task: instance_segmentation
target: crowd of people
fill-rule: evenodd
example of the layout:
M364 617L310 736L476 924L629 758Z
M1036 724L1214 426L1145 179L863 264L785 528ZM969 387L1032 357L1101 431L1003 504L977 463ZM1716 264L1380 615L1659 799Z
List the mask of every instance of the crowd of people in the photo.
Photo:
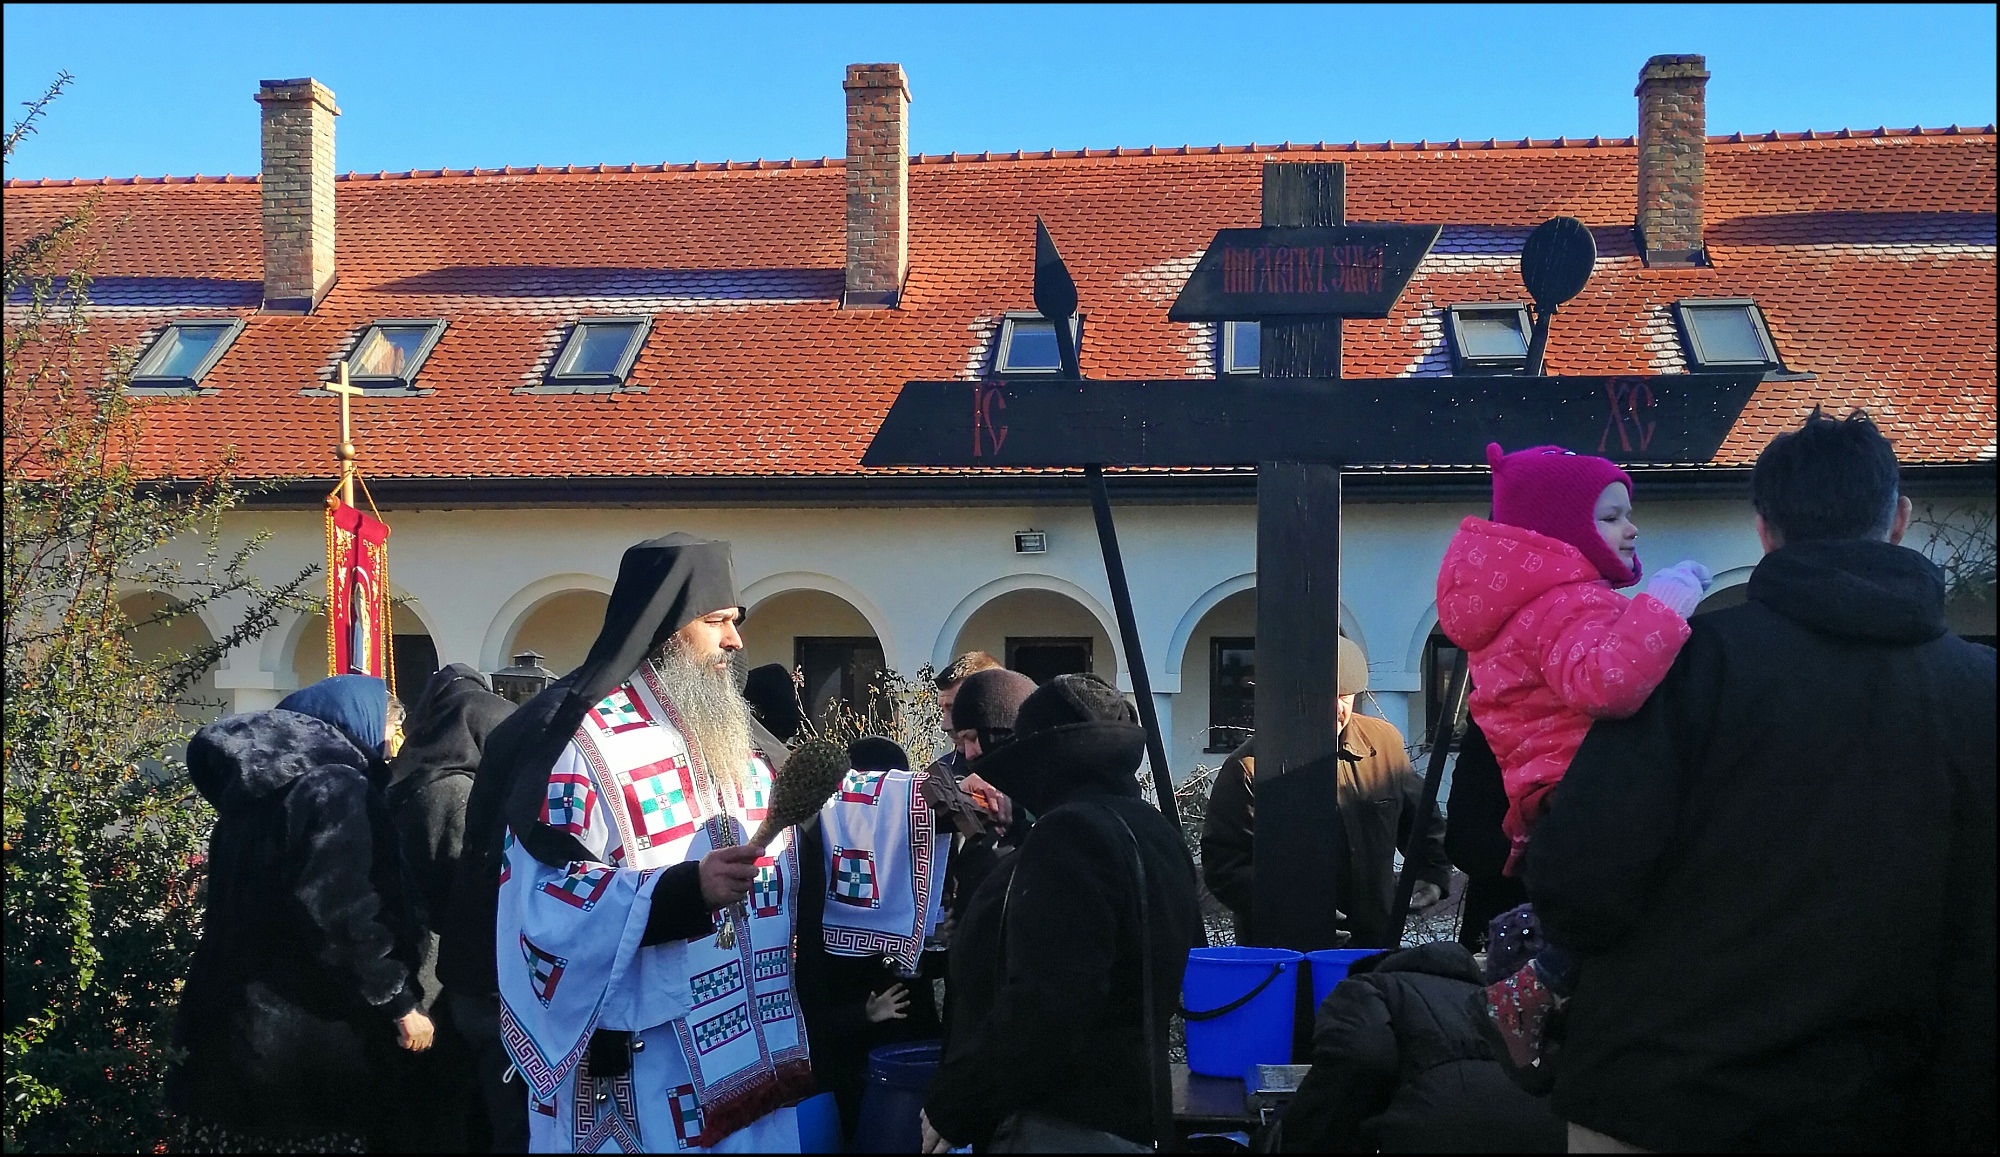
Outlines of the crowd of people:
M923 767L882 737L851 743L836 791L766 843L766 818L793 816L787 762L808 729L787 670L738 671L743 615L728 544L674 533L626 551L601 630L582 665L518 708L463 664L438 670L403 713L380 679L342 674L199 730L187 749L192 781L215 809L203 934L182 998L169 1091L182 1151L798 1151L806 1099L829 1094L844 1137L860 1125L871 1051L941 1041L917 1130L922 1151L1110 1151L1173 1147L1166 1044L1190 948L1204 946L1201 883L1234 915L1238 944L1256 943L1254 739L1220 769L1196 859L1140 787L1147 738L1128 699L1094 674L1033 681L974 651L936 678L951 750ZM1866 417L1812 418L1765 448L1752 475L1755 527L1766 552L1740 608L1694 617L1710 574L1694 559L1657 571L1641 594L1633 479L1610 462L1545 446L1491 458L1492 517L1465 519L1437 576L1441 628L1468 653L1473 691L1446 814L1427 813L1399 731L1354 709L1368 665L1344 638L1336 664L1338 905L1347 944L1369 950L1315 1012L1306 1080L1264 1144L1289 1151L1635 1151L1692 1149L1992 1149L1994 1142L1994 653L1946 632L1939 571L1900 542L1910 516L1891 448ZM1392 914L1399 852L1421 909L1465 879L1460 941L1402 947Z

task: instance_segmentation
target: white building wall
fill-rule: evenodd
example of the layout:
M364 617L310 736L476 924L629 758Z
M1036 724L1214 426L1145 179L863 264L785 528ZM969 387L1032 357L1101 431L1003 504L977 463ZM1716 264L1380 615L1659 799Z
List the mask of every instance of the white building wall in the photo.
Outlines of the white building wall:
M731 540L741 591L753 609L745 630L752 661L791 663L792 639L801 634L876 635L891 667L907 675L974 645L995 650L1006 635L1095 633L1100 671L1131 690L1089 508L1067 507L799 508L795 507L389 510L392 585L410 602L397 616L400 631L414 618L433 637L441 663L467 662L489 672L505 665L522 624L565 592L609 592L625 547L676 530ZM1202 751L1208 717L1208 645L1214 635L1254 634L1253 589L1255 564L1255 507L1238 504L1120 505L1115 511L1143 647L1176 774L1222 756ZM1414 743L1424 722L1420 658L1434 622L1434 575L1459 519L1484 512L1484 503L1349 503L1343 534L1343 626L1367 651L1376 701ZM1653 569L1693 556L1717 571L1721 588L1745 581L1760 554L1746 505L1736 501L1669 501L1649 505L1642 485L1636 509L1642 558ZM239 710L267 707L312 673L319 618L292 615L266 638L232 655L214 681ZM319 511L243 511L231 516L230 532L241 538L261 527L274 533L259 562L262 574L277 577L320 562L324 543ZM1048 532L1047 554L1016 555L1012 535L1029 527ZM581 656L596 628L571 614L571 655ZM1026 617L1038 601L1050 610L1040 622ZM1045 594L994 601L1019 590Z

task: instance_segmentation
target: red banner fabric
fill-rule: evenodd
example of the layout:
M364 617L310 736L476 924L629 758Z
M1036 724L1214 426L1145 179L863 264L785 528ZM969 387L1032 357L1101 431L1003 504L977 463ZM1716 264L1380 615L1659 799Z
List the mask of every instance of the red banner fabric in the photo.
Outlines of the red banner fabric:
M329 674L363 674L389 679L390 652L386 541L390 529L379 520L333 497L328 499L328 614L330 625Z

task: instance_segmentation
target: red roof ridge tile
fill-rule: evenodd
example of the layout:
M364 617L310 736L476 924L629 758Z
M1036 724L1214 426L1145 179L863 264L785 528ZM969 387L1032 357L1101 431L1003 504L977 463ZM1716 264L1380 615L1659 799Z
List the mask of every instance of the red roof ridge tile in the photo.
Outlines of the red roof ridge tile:
M1634 136L1499 139L1401 142L1297 142L1162 146L995 151L911 155L910 164L923 165L1230 155L1257 153L1340 152L1352 153L1479 149L1488 151L1636 147ZM456 180L503 176L555 176L762 171L845 167L844 157L800 158L582 165L578 164L424 169L338 173L337 181ZM1993 137L2000 128L1994 123L1967 127L1956 123L1941 127L1875 128L1711 134L1705 139L1711 144L1826 142L1890 138ZM20 189L142 185L178 186L259 183L260 175L195 175L6 178L3 188Z

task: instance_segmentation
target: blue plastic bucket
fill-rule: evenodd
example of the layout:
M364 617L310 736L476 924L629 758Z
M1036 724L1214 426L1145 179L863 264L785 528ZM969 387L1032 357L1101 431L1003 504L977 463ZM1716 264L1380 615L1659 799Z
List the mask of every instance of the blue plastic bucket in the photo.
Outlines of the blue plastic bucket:
M818 1094L798 1104L795 1111L800 1143L799 1152L810 1154L844 1152L837 1105L833 1093Z
M1334 986L1347 976L1348 970L1354 961L1381 952L1379 948L1333 949L1315 951L1304 954L1310 968L1313 995L1312 1006L1316 1013Z
M1284 949L1232 947L1191 949L1184 978L1182 1004L1186 1025L1188 1063L1192 1072L1210 1076L1240 1078L1251 1065L1290 1063L1300 953Z
M877 1047L869 1052L868 1072L850 1150L859 1153L918 1153L921 1148L920 1115L926 1093L940 1062L941 1041L926 1041Z

